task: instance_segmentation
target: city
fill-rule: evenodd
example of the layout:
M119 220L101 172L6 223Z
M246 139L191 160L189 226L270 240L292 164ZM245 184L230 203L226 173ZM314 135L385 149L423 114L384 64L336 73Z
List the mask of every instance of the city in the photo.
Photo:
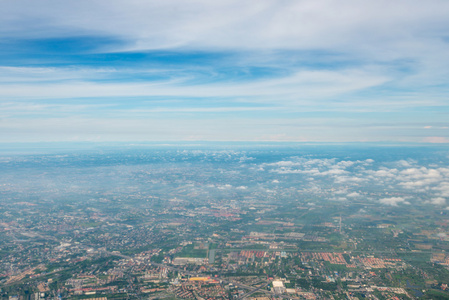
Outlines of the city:
M0 300L179 300L273 300L277 299L362 300L449 299L449 0L163 0L0 0Z
M98 152L63 154L2 156L2 182L11 182L2 185L0 282L2 297L8 299L322 299L442 299L449 296L447 287L449 275L449 212L439 198L449 176L447 167L434 165L444 157L431 149L416 147L414 157L397 161L393 152L401 149L364 149L367 157L361 160L358 149L344 148L340 155L331 147L314 149L313 157L304 154L309 148L270 148L230 150L202 149L183 150L155 148L109 150L107 161ZM384 180L389 180L389 187L376 187L373 175L377 173ZM411 190L405 182L414 183L428 188ZM32 177L17 181L25 172ZM385 176L394 171L398 176ZM55 162L65 166L56 168Z

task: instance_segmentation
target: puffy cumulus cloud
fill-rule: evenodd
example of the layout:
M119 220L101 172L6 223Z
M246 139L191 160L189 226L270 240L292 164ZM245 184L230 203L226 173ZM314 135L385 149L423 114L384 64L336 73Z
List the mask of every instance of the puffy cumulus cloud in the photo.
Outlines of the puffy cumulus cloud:
M444 197L449 197L449 182L442 182L437 186L431 189L437 192L439 196Z
M321 172L320 175L340 175L350 173L347 171L342 169L334 168L332 169L331 169L327 171Z
M308 165L313 165L325 167L330 167L335 164L336 158L333 158L329 159L301 159L303 165L310 166Z
M351 172L346 169L359 165L365 165L371 163L372 160L358 161L360 160L352 161L339 161L335 158L327 159L316 159L296 158L272 163L262 164L261 168L271 168L271 172L282 174L304 174L314 176L334 176L347 175Z
M437 172L438 170L443 176L448 177L449 177L449 168L437 168Z
M301 165L301 163L300 162L288 161L280 161L275 163L271 163L263 164L266 166L270 166L285 167L289 167Z
M409 160L401 160L393 164L396 168L390 168L383 166L376 170L366 170L363 174L374 183L379 184L384 184L388 181L389 188L393 189L402 188L418 193L425 193L431 191L435 193L435 197L449 197L449 191L449 169L444 167L440 167L436 164L431 164L432 167L419 166L417 161Z
M442 197L436 197L434 198L433 198L429 201L431 204L438 205L442 205L446 204L446 199Z
M399 184L407 188L412 188L424 186L428 186L434 184L439 183L443 178L441 174L438 170L434 169L429 169L425 167L419 168L409 168L404 170L400 172L398 180L404 181Z
M224 184L226 185L221 185L217 187L218 189L222 190L231 189L232 187L232 185L228 184Z
M255 160L255 158L251 157L243 156L241 157L240 157L239 161L242 163Z
M327 167L329 168L334 166L338 166L338 161L336 164L336 158L311 159L302 157L293 157L289 160L284 160L276 162L270 163L264 163L263 166L274 167L301 167L305 168L320 167ZM343 165L345 164L344 162Z
M328 200L342 202L347 201L347 198L343 197L333 197L335 198L331 198Z
M392 162L377 163L378 167L373 166L374 160L370 159L362 160L341 160L334 158L321 159L300 157L293 157L288 160L280 161L268 164L263 164L261 167L270 172L286 175L291 174L296 174L311 182L318 180L331 181L334 185L331 194L336 197L345 197L350 200L361 196L361 192L366 184L387 192L403 191L407 195L414 195L416 199L431 199L427 201L415 200L424 204L439 205L444 205L449 197L449 169L439 163L434 163L424 166L415 160L409 159ZM387 205L409 204L407 198L381 196L380 203ZM357 187L360 191L351 193Z
M347 185L358 186L363 182L367 182L369 180L363 172L365 172L365 167L368 166L375 161L371 159L361 160L339 160L335 158L311 159L300 157L294 157L289 160L285 160L272 163L266 163L261 165L261 168L270 172L286 175L293 174L303 175L304 179L311 181L320 178L325 180L329 179L334 181L335 184L343 184ZM335 194L339 192L338 191L333 193ZM345 195L348 192L344 192Z
M338 190L335 190L333 193L333 194L338 195L348 194L347 193L347 189L342 189Z
M378 201L382 204L393 206L399 206L397 205L401 203L404 204L409 204L411 203L407 201L402 197L392 197L388 198L383 198Z
M404 187L410 189L414 189L416 191L422 191L426 189L421 188L421 187L426 185L430 183L426 181L416 181L414 182L409 182L399 183Z
M334 166L337 167L345 168L353 166L356 162L352 161L341 161L339 162Z
M279 168L281 169L273 170L270 172L275 172L279 174L302 174L313 173L313 171L311 170L291 170L293 169ZM318 173L320 172L318 171L317 171Z
M397 163L398 166L403 167L412 167L412 165L416 164L416 161L412 160L399 160Z
M359 197L360 195L360 194L356 192L354 192L347 194L347 196L345 197L352 198Z
M339 177L335 177L334 180L335 183L352 183L356 184L358 183L365 182L368 180L365 178L354 176L337 176Z
M386 167L380 167L379 170L376 171L376 175L383 176L397 176L395 175L399 172L398 169L394 168L391 169Z
M372 178L383 179L388 178L393 178L397 176L398 170L394 168L395 169L390 169L383 167L378 170L368 170L366 171L367 175L371 177Z
M404 170L400 172L402 175L410 176L408 177L421 179L422 178L440 178L441 176L440 172L438 170L432 169L427 169L426 167L423 167L419 168L411 168Z

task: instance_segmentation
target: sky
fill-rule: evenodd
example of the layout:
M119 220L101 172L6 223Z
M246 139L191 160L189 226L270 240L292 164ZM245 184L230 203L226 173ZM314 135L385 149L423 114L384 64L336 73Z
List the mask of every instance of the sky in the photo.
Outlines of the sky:
M376 1L344 0L265 0L239 1L227 0L101 1L15 0L0 2L0 143L23 142L39 142L226 141L449 143L449 0L380 0Z

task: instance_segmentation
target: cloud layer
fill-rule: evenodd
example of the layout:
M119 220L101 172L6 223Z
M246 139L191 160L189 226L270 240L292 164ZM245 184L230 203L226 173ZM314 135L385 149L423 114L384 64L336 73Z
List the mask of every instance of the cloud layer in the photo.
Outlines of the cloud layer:
M324 158L315 158L293 157L289 160L285 160L272 163L266 163L261 166L261 171L280 175L298 176L298 180L308 181L310 186L321 192L321 196L340 201L372 201L384 205L395 206L415 204L433 205L439 207L446 207L449 196L449 168L443 164L439 166L433 164L425 166L415 161L376 162L372 159L360 160L343 160ZM321 189L325 186L333 186L333 188L325 192Z
M445 1L379 1L371 2L318 0L314 1L160 1L39 1L19 0L0 2L0 122L1 142L24 140L120 140L123 135L119 128L136 132L128 137L134 140L179 140L195 138L213 140L273 140L346 142L351 141L379 141L449 143L449 131L447 127L449 62L449 40L446 33L449 23L449 3ZM225 126L231 122L240 125L240 130L232 131ZM160 124L158 130L142 132L141 128L154 127L154 123ZM102 124L109 124L111 130L102 129Z

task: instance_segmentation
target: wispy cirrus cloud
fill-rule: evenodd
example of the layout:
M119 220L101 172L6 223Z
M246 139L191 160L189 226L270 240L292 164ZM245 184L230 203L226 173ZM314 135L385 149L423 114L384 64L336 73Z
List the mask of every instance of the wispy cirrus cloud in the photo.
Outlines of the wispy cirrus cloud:
M47 111L47 118L66 118L73 107L73 117L85 116L89 104L99 121L106 121L113 116L140 117L145 114L176 113L178 125L187 128L193 113L199 118L217 118L217 112L223 124L237 117L244 130L229 133L224 126L219 133L204 136L227 136L239 140L251 136L282 140L296 140L309 136L321 141L391 141L448 143L449 133L443 130L449 107L447 100L449 70L449 41L447 37L449 3L445 1L379 1L362 4L353 0L284 1L262 0L256 2L195 0L188 3L172 0L160 2L124 1L79 1L67 2L19 0L0 2L0 103L21 102L15 107L0 113L3 122L20 122L15 118L31 118L33 109L42 118L40 105L52 105ZM261 124L259 131L243 124L252 124L257 117ZM411 126L403 126L411 120L420 120ZM298 124L305 129L295 133ZM84 129L78 126L81 137Z

